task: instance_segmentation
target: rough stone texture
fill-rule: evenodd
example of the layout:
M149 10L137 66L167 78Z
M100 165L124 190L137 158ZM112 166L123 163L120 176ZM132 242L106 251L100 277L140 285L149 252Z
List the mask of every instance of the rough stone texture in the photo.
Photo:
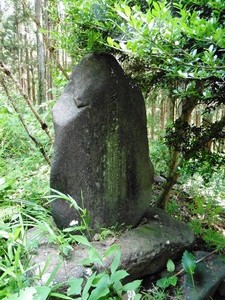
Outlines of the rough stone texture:
M139 226L124 233L114 242L120 246L122 255L120 268L127 270L130 275L129 280L140 278L148 274L153 274L158 272L164 268L168 259L176 259L183 251L191 246L194 242L195 238L193 233L186 224L173 219L160 209L151 208L146 215L145 224ZM47 267L43 273L40 280L43 284L47 280L51 273L56 267L59 262L61 266L53 282L57 283L64 282L71 277L75 278L82 277L90 273L91 269L82 266L81 261L88 257L88 249L81 245L77 247L72 251L69 259L61 258L58 251L57 246L44 243L39 245L37 252L32 259L32 263L36 265L33 271L37 274L41 274L47 261L49 262ZM111 239L107 239L103 242L94 242L92 243L101 254L108 248L111 243ZM105 261L106 267L109 267L111 260L109 259ZM99 269L98 265L93 268Z
M91 213L91 226L95 229L112 226L117 223L135 226L140 220L149 205L151 197L151 189L153 178L153 171L149 156L147 136L145 104L141 93L137 86L125 75L121 67L112 55L103 54L91 54L85 57L73 71L70 81L58 102L53 109L53 115L55 130L54 158L52 164L50 186L57 190L73 197L81 207L85 208ZM52 203L52 213L58 228L68 227L70 221L79 219L77 213L63 200L57 200Z
M214 295L214 300L218 300L216 299L220 300L218 299L223 300L221 299L225 300L225 276L221 283L217 291L216 295Z
M190 276L187 274L183 275L182 282L182 288L184 296L184 299L189 300L209 300L214 294L218 288L225 277L225 264L219 256L214 254L210 256L202 262L198 263L196 268L194 277L195 285L195 290L193 287ZM209 253L201 251L199 251L194 253L196 260L206 256ZM222 295L220 299L224 299Z

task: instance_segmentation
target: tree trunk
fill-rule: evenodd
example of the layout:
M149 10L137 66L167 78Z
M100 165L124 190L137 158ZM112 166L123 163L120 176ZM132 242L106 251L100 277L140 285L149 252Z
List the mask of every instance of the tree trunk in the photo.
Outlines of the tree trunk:
M31 84L30 67L30 63L29 50L27 46L26 45L28 44L27 33L27 31L24 36L25 48L25 52L26 68L26 79L27 93L30 99L31 97L32 99L31 90Z
M166 120L165 112L166 114L165 105L165 100L164 102L163 98L161 98L160 105L160 122L161 130L164 130L165 128L165 118Z
M197 127L200 127L201 125L201 112L199 107L196 108L195 117L195 123Z
M178 151L175 149L171 149L171 162L169 170L169 173L167 177L167 182L157 201L157 206L161 208L165 209L169 199L169 195L172 188L177 181L178 178L180 174L179 175L179 170L183 163L183 158L182 153ZM197 99L195 98L191 98L187 97L189 98L184 99L182 103L181 110L180 120L184 122L189 122L191 117L191 114L193 110L197 104Z
M38 18L37 17L30 14L31 19L35 22L37 29L37 31L41 31L42 29L42 35L43 41L45 45L45 46L49 51L51 54L51 56L55 62L58 69L62 72L65 77L65 78L69 80L69 76L61 64L58 58L57 54L53 45L52 46L46 35ZM27 7L27 6L25 2L23 2L23 6L24 5L26 9ZM38 1L42 1L40 0L35 0Z
M33 64L31 64L31 70L30 68L31 74L31 83L32 97L31 97L33 101L34 104L36 104L36 87L35 74L33 66ZM35 60L33 58L33 51L31 48L30 53L30 57L31 61Z
M39 30L38 25L36 29L37 49L37 53L38 73L38 103L41 104L45 102L45 65L44 48L42 40L42 36L39 32ZM39 23L42 24L41 11L42 0L35 0L35 16Z
M212 113L207 113L209 114L205 114L203 118L203 126L206 127L210 127L213 121L213 118ZM206 144L205 146L205 150L210 152L212 150L213 144L213 140L209 140Z
M155 136L155 122L156 112L155 101L154 97L152 97L151 102L151 139L154 140Z
M47 47L46 48L46 76L45 74L46 80L46 86L47 92L46 96L48 100L53 100L52 87L52 74L51 70L53 59L51 53ZM48 10L48 8L52 9L51 8L52 3L47 0L44 0L45 4L45 12L46 12L44 16L44 27L45 27L47 32L46 36L47 40L50 40L51 26L51 21L49 17Z

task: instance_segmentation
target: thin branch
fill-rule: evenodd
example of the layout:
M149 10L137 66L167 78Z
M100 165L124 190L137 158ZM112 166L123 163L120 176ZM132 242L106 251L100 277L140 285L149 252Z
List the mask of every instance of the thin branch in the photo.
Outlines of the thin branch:
M196 261L196 265L197 264L200 262L201 262L205 260L212 255L218 251L216 248L215 250L209 253L203 257ZM182 275L185 271L183 268L175 274L173 275L175 276Z
M0 68L3 73L12 79L13 82L23 97L30 108L32 112L40 124L42 129L43 129L48 136L51 142L52 144L53 142L53 140L50 134L49 129L47 125L42 119L35 109L30 98L29 97L21 86L17 79L16 78L12 73L8 67L0 60Z
M6 94L8 99L12 105L15 111L25 130L30 138L34 143L41 153L48 164L51 165L50 161L45 151L43 146L30 132L24 120L21 115L12 98L9 93L7 86L5 83L4 79L2 78L0 81L3 88Z

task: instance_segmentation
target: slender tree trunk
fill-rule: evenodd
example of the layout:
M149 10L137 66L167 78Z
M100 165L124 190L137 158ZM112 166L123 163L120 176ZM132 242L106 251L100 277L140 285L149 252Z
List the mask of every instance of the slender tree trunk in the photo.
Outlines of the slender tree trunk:
M38 26L36 30L37 48L37 52L38 72L38 100L39 104L44 103L45 101L45 65L44 48L42 39L42 35L39 33L39 29ZM35 16L39 23L42 24L41 12L42 0L35 0Z
M196 108L195 117L195 123L197 127L200 127L201 125L201 115L200 108L198 107Z
M161 129L164 130L165 128L165 118L166 120L165 112L166 114L165 106L165 102L162 97L160 104L160 121Z
M50 51L51 55L51 56L55 62L58 69L62 72L65 77L65 78L69 80L69 76L66 71L63 67L59 60L55 51L55 49L53 45L51 45L51 44L46 35L47 34L45 34L40 22L39 21L36 17L30 14L31 19L35 22L36 25L40 32L41 31L42 31L42 35L43 41L45 45L46 48ZM27 5L25 1L24 0L22 4L27 8ZM41 0L37 0L39 1Z
M151 139L154 140L155 136L155 126L156 110L155 103L156 99L153 97L152 96L151 103Z
M203 126L208 127L210 127L213 121L213 117L211 113L207 114L205 114L203 120ZM205 150L210 152L212 150L213 144L213 140L211 140L207 142L205 146Z
M51 53L47 47L46 50L46 85L47 87L46 96L48 100L53 100L52 87L52 74L51 69L53 60L51 54ZM51 8L52 3L48 1L50 0L45 0L45 8L44 23L45 23L44 27L45 27L47 32L46 36L48 41L50 40L51 26L51 21L49 17L48 11L48 7Z
M174 123L175 117L175 104L176 100L173 95L173 89L171 86L171 90L170 88L167 102L167 112L168 120L167 120L169 123L170 124Z
M158 207L165 209L166 206L169 200L169 195L172 188L177 181L178 178L180 174L179 175L179 170L181 167L183 163L183 158L182 153L176 150L177 149L172 149L171 154L171 163L169 168L169 172L166 183L163 190L158 199L157 204ZM182 104L180 120L183 122L189 122L191 117L191 114L193 110L197 104L197 99L193 98L187 98L183 100Z
M29 50L26 46L25 50L26 56L26 72L27 88L27 93L30 99L31 97L32 99L31 90L31 83L30 68L29 52ZM25 34L25 42L27 42L27 38Z
M225 139L221 139L219 142L219 146L218 149L219 147L219 152L221 152L221 153L225 151ZM221 119L225 118L225 108L222 108L221 117Z
M31 83L32 97L33 103L36 104L36 87L35 74L34 69L32 63L31 66ZM30 58L33 62L34 59L33 58L33 51L31 48L30 53Z

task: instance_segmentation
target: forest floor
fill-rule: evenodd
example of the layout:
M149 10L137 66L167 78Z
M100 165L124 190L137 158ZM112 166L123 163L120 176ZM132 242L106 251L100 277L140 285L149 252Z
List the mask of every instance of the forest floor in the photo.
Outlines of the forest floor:
M174 187L171 192L166 210L170 215L177 219L190 224L197 236L197 241L196 250L204 250L209 251L213 249L215 245L208 243L201 236L201 230L196 230L195 225L201 225L202 231L209 229L209 228L214 230L220 234L225 237L225 199L215 202L214 204L205 202L205 199L200 197L196 199L186 191L186 189L183 185L178 183ZM157 199L163 189L163 182L157 182L159 181L153 183L153 199ZM212 213L208 215L209 211Z
M184 222L190 225L196 235L196 241L193 247L188 250L193 253L197 251L204 251L208 254L206 258L210 260L210 256L216 253L221 254L225 259L225 201L219 201L213 204L207 204L203 198L199 197L195 198L187 192L185 187L181 184L176 184L173 189L170 195L169 202L166 209L167 212L176 219ZM181 291L177 286L175 287L171 286L164 291L164 294L160 295L160 291L156 284L157 280L165 276L166 271L165 269L162 273L148 276L144 279L144 283L148 292L152 295L159 295L159 299L176 300L183 299ZM153 199L157 199L163 189L164 178L157 175L153 185ZM181 263L175 261L176 268L175 273L179 274L182 268ZM223 299L219 296L218 298L217 293L211 299ZM179 276L178 280L182 281L181 277ZM149 299L155 299L154 297Z

